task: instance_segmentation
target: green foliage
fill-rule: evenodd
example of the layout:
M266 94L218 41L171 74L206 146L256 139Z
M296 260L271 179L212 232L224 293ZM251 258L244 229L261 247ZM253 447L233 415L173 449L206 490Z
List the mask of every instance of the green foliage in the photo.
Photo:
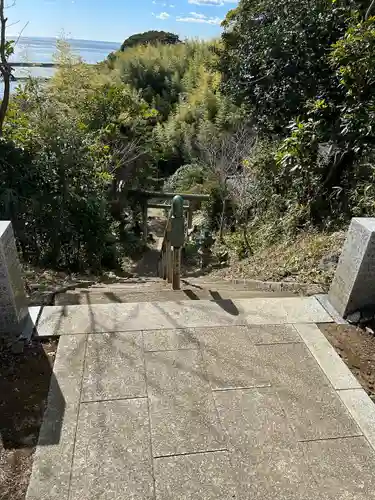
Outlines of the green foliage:
M262 240L266 245L278 240L315 227L334 230L345 225L352 216L373 216L375 206L374 178L375 72L375 18L361 19L368 6L351 0L317 2L310 0L284 0L280 3L241 0L238 8L231 11L224 22L223 46L220 55L220 67L222 71L222 87L226 95L245 105L258 131L258 143L248 157L253 187L252 200L248 207L251 213L250 240Z
M357 153L371 150L374 144L375 104L375 16L363 22L355 23L348 29L343 38L334 44L330 59L332 66L338 76L340 86L344 92L344 100L339 107L340 115L340 132L350 144L351 148Z
M111 239L112 224L107 207L106 195L111 177L107 171L108 157L104 147L96 134L88 134L75 114L67 113L64 104L54 100L41 101L30 94L31 90L27 88L15 98L11 112L13 120L8 120L6 135L9 139L1 144L1 181L0 196L2 217L11 219L15 226L15 231L25 259L64 268L77 269L84 265L99 268L103 258L108 252L108 243ZM22 114L21 107L28 105L28 115Z
M85 65L71 55L67 46L61 42L59 60L63 65L49 85L43 87L31 79L12 99L4 132L5 140L1 143L0 180L0 212L2 217L13 220L18 243L26 260L59 268L78 269L88 267L97 269L104 265L115 266L121 242L130 250L135 244L127 245L127 233L121 229L122 212L127 208L123 205L114 219L111 201L112 196L116 196L116 187L121 180L129 188L143 182L149 172L149 159L148 154L152 128L157 112L142 99L137 90L113 77L103 68Z
M124 41L121 47L121 51L140 45L145 45L150 44L154 45L159 44L173 45L181 42L178 35L169 32L161 31L148 31L143 33L139 33L131 36Z
M305 105L308 100L335 93L335 82L331 80L332 72L327 57L327 49L344 34L351 5L350 0L327 1L303 0L284 0L276 3L270 0L258 1L242 0L236 10L230 12L224 26L223 42L224 46L221 59L221 68L223 72L223 86L239 102L247 104L254 112L254 116L265 129L280 133L285 125L294 117L305 112Z
M125 51L110 55L110 61L93 66L84 64L72 54L68 45L62 41L58 43L57 61L62 65L48 85L41 85L31 80L12 97L4 132L0 169L0 215L13 221L18 242L26 260L61 268L73 269L115 264L119 250L131 254L140 250L140 237L132 232L140 213L139 203L127 195L128 188L153 188L153 178L178 171L170 182L173 190L211 191L216 181L208 176L203 165L185 164L198 155L198 143L230 129L241 116L240 110L219 92L220 76L214 68L215 52L210 44L197 42L175 45L167 33L164 40L154 39L157 43L138 44L135 39L129 41Z
M5 43L4 51L6 59L8 59L14 53L14 49L15 41L13 40L7 40Z
M114 71L123 83L130 85L138 91L147 102L158 110L162 118L166 119L179 99L180 95L186 88L183 81L185 74L194 60L207 60L210 55L207 44L195 42L185 44L171 45L143 45L135 47L117 55L116 61L113 65Z

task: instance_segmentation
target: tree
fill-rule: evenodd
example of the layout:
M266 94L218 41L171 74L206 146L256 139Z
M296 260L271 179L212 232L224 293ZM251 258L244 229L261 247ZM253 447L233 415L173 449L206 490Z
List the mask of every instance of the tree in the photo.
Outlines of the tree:
M350 0L332 1L300 0L282 0L276 3L272 0L242 0L238 8L230 12L224 24L223 47L221 59L221 68L223 72L223 87L227 93L253 110L258 123L268 132L285 133L285 129L291 119L306 114L306 102L311 99L338 93L337 81L328 60L329 47L343 36L348 25L351 11L356 4Z
M257 182L255 176L249 168L245 164L239 172L234 175L229 179L228 186L229 195L233 203L236 222L236 224L242 232L245 244L249 252L252 251L248 236L248 224L252 209L257 203L257 196L259 196L259 192L257 190Z
M243 167L243 163L253 146L255 139L254 133L243 125L233 132L224 135L218 139L213 137L203 143L199 144L202 159L204 163L209 169L211 173L217 181L218 185L218 193L221 200L221 211L219 227L219 238L223 239L224 222L228 199L230 198L229 194L228 181L239 173Z
M123 43L121 47L121 51L125 51L126 49L140 45L152 44L153 45L159 44L173 45L177 44L181 42L178 35L169 32L161 31L152 31L154 30L141 33L135 34L126 39Z
M13 52L13 41L6 40L6 27L8 19L5 16L5 0L0 0L0 71L4 84L3 98L0 107L0 136L3 136L3 127L9 103L10 93L10 85L12 70L11 66L8 61L9 57Z

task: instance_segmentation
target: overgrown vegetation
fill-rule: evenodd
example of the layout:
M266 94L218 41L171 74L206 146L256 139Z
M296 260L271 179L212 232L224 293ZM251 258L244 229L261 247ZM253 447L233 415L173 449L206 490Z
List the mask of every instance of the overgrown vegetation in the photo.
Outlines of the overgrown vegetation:
M375 210L374 163L375 71L375 22L369 3L352 0L283 0L277 4L268 0L241 0L238 7L227 14L221 41L180 43L174 34L153 32L135 35L124 42L124 48L96 66L89 66L73 58L64 44L60 44L59 58L64 64L49 84L43 86L32 80L12 97L4 127L1 149L0 213L3 218L11 218L24 259L58 268L115 266L118 255L139 249L140 239L136 230L141 201L128 192L133 188L156 188L165 183L165 189L211 193L211 201L205 206L206 222L225 240L225 233L234 235L240 258L256 259L256 252L297 241L300 234L328 235L344 229L352 216L374 216Z
M257 132L261 155L256 147L249 156L249 166L259 186L256 205L252 213L260 224L271 222L270 236L293 233L313 227L330 230L343 226L354 215L374 215L374 199L372 195L373 173L374 80L375 18L363 19L368 5L347 1L284 0L276 5L271 2L251 2L243 0L237 9L229 13L225 22L221 60L224 89L239 103L245 102L252 115ZM263 202L260 212L258 203Z

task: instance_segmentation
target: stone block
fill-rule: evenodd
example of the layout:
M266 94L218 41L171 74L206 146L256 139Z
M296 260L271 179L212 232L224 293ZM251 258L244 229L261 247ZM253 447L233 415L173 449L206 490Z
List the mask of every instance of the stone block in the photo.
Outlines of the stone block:
M143 332L144 346L145 351L181 350L186 349L199 349L199 335L201 330L184 328L182 329L173 329L151 330Z
M295 440L284 410L274 388L256 388L254 389L219 391L215 393L215 400L221 422L227 433L230 449L242 449L257 454L260 450L271 452L276 449L291 447Z
M375 306L375 218L353 218L349 227L346 239L333 281L329 291L329 299L331 303L341 316L345 317L355 311L367 306Z
M220 452L194 454L155 459L154 464L156 487L156 500L196 500L200 499L209 500L232 500L238 498L227 451L218 451Z
M356 422L372 447L375 451L375 410L374 403L363 389L352 389L348 390L341 390L336 392Z
M327 500L319 494L317 485L304 459L302 451L299 446L295 445L288 448L277 448L271 451L259 449L251 450L241 448L231 452L231 462L235 469L235 477L238 487L239 499L248 500L316 500Z
M237 299L233 301L238 311L239 317L245 318L248 325L274 325L281 324L331 322L331 317L314 297L269 297L267 298L241 299ZM238 321L237 324L242 324Z
M129 399L109 401L85 403L81 405L79 414L73 464L69 500L154 500L154 494L147 401L143 399Z
M246 327L219 327L207 329L200 334L200 343L206 370L212 389L217 390L269 386L270 382L256 346L252 344Z
M334 390L328 387L318 389L310 385L292 387L290 384L288 387L280 388L276 390L291 427L298 441L332 439L342 437L349 437L361 435L361 431Z
M299 333L305 342L308 348L336 390L343 389L356 389L362 387L358 381L317 326L313 324L297 324L296 328Z
M351 438L305 442L301 444L305 458L318 486L316 494L310 498L323 498L329 500L375 500L375 478L374 474L375 462L375 452L369 445L364 437Z
M31 477L27 493L26 500L68 500L70 483L71 470L79 409L80 394L84 365L84 358L86 346L86 335L78 335L74 337L67 336L60 339L55 360L53 373L51 379L47 405L39 435L38 444L34 457Z
M250 340L253 344L269 344L301 342L303 341L294 326L290 324L277 324L275 325L252 325L247 328L248 335Z
M14 235L11 223L10 221L0 221L0 337L13 339L21 335L28 314L27 299L22 279L20 263L18 257Z
M310 387L315 389L326 387L330 385L329 381L305 345L300 343L293 343L289 344L280 344L258 345L257 347L262 365L268 375L269 381L272 385L285 387L298 388L309 391Z
M178 351L171 351L149 352L145 353L146 362L147 385L149 400L153 457L190 453L205 452L224 449L226 443L224 433L219 421L213 398L204 368L200 352L191 350L182 350Z
M81 401L95 401L142 397L146 397L146 386L142 345L142 332L127 333L103 333L103 335L89 335L87 346L84 375L82 385Z

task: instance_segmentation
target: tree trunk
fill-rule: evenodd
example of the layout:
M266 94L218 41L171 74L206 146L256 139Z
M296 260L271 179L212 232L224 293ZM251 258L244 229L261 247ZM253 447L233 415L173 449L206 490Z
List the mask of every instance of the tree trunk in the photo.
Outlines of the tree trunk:
M3 77L4 85L4 93L0 108L0 136L4 135L3 134L3 127L8 107L9 103L10 93L10 74L5 71L1 71Z
M251 255L253 253L248 238L247 230L247 226L245 223L243 226L243 236L245 244Z
M5 6L4 5L4 0L0 0L0 27L1 31L0 35L0 70L4 83L4 95L1 103L0 110L0 136L4 135L3 134L3 127L9 103L10 91L11 67L7 59L7 55L6 28L7 18L5 18L4 13Z
M226 207L226 199L225 197L222 201L222 209L220 222L219 233L219 240L221 241L223 240L224 222Z

